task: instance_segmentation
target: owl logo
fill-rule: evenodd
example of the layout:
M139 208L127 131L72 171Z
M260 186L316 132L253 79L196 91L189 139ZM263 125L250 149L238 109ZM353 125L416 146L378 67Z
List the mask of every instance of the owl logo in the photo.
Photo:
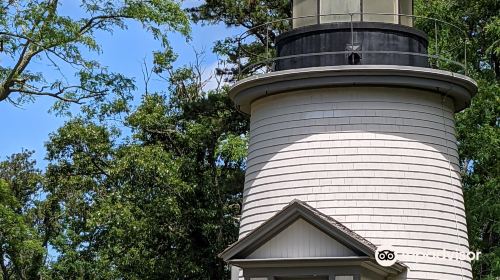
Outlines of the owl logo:
M378 264L385 267L389 267L393 265L397 262L397 256L396 251L392 246L388 246L384 245L378 247L375 253L375 258Z

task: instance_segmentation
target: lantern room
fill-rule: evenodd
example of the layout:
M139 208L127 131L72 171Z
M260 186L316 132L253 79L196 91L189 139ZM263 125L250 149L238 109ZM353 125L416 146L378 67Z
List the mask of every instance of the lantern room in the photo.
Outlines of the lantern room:
M293 0L292 3L293 8L294 28L317 24L337 22L347 22L351 21L362 22L378 22L398 24L409 26L413 26L413 0Z
M429 62L427 56L428 42L427 35L414 27L413 0L292 0L292 8L293 18L291 22L292 28L276 38L277 59L274 67L276 71L311 67L349 65L389 65L429 67Z

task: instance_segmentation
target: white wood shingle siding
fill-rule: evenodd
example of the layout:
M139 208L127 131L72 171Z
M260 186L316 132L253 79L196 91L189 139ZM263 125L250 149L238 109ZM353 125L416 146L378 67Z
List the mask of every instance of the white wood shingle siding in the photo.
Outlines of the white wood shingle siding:
M468 250L467 231L458 164L457 148L453 116L454 108L451 100L426 91L400 88L359 87L355 88L335 88L287 93L262 98L252 104L250 142L244 196L244 207L241 220L240 237L244 236L268 219L295 198L302 200L326 214L331 216L377 245L386 244L396 246L403 251L412 252L416 250ZM468 262L438 260L431 263L415 263L402 259L410 268L407 279L461 279L460 274L464 275L464 279L471 279L471 268Z

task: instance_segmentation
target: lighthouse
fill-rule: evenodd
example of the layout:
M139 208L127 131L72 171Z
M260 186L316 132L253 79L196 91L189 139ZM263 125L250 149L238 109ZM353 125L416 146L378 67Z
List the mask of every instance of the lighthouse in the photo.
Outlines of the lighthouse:
M239 110L251 116L250 135L239 239L219 255L232 267L232 280L347 280L412 279L439 280L472 279L470 259L455 256L469 251L453 115L468 106L477 89L476 83L459 67L464 65L440 57L436 47L429 55L429 36L413 26L419 18L413 15L413 2L409 0L294 0L292 4L293 18L286 21L292 27L275 39L276 57L266 62L271 72L246 77L231 88L230 95Z

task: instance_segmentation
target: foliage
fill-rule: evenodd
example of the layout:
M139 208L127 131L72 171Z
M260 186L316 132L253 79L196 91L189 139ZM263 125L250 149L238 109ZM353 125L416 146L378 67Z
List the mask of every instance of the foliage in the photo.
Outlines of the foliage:
M49 96L57 99L56 110L65 109L69 103L102 102L112 93L124 95L134 88L133 80L118 73L110 72L96 60L91 58L93 53L101 52L100 45L95 36L101 32L111 33L118 28L125 29L130 21L137 21L168 49L167 31L174 30L187 35L189 31L188 19L177 3L170 0L161 0L143 1L139 0L105 1L80 0L81 19L61 13L61 3L57 0L34 0L26 1L10 0L0 2L0 51L5 58L0 67L0 101L7 100L17 104L33 100L37 96ZM47 63L59 72L59 77L53 78L45 72L34 72L32 65L40 62ZM74 71L75 79L68 79L65 75L66 69Z
M282 20L292 17L291 10L291 5L289 0L240 0L236 1L232 0L208 0L198 7L192 8L188 10L191 14L194 21L206 23L210 24L223 23L230 27L235 27L242 28L245 33L243 38L238 38L230 37L217 41L214 47L214 52L219 54L226 59L227 64L234 67L227 69L221 69L221 73L228 75L228 80L233 81L236 79L240 69L245 69L243 75L250 75L256 72L265 65L257 63L267 56L266 50L271 50L269 55L273 56L274 43L275 39L290 26L289 20ZM277 21L267 26L266 23Z
M4 280L11 279L36 279L39 271L43 269L47 238L50 233L49 229L42 227L45 222L43 210L44 206L38 197L40 192L42 177L40 171L34 168L35 162L29 159L33 152L24 151L9 157L6 161L0 162L0 239L1 275L0 279Z
M417 1L416 8L419 15L436 18L458 26L463 30L469 41L468 49L469 53L468 58L469 63L468 67L480 75L474 78L483 78L490 79L493 74L498 80L500 77L500 58L498 54L500 35L498 24L499 20L500 3L495 0L484 0L474 1L460 0L456 1L446 0L434 0L430 1ZM441 36L444 34L443 42L448 46L445 48L455 53L455 57L459 57L463 62L463 47L453 47L456 41L462 41L455 32L453 36L449 36L454 32L448 32L446 29L439 32ZM423 27L430 34L434 34L431 27Z
M0 97L18 104L41 95L58 98L56 109L65 109L70 102L85 103L79 116L71 119L51 136L46 146L48 165L44 173L34 169L28 152L11 157L0 166L0 224L2 280L22 279L227 279L227 267L216 255L236 238L246 146L247 119L235 110L227 95L227 88L219 87L217 91L205 91L199 67L184 67L173 70L175 55L168 45L167 31L175 30L187 35L189 30L187 18L176 1L80 1L84 17L77 19L60 14L58 1L3 1L0 10L0 33L2 51L12 62L2 65L0 73L1 90ZM100 47L95 34L125 28L130 20L138 21L156 38L162 41L165 50L154 54L155 72L171 84L165 92L151 93L146 90L139 107L132 106L131 91L135 89L134 81L118 73L110 73L96 61L86 58L89 51L99 53ZM78 85L66 84L63 74L59 80L50 81L46 73L34 73L29 66L44 59L49 61L58 69L64 69L64 63L77 69ZM106 119L126 116L121 126L115 126Z
M85 116L70 120L50 137L47 148L48 167L43 175L25 166L27 176L20 170L9 171L20 164L10 161L3 163L0 174L15 174L16 181L23 180L9 188L6 181L1 181L2 216L2 228L9 231L0 235L8 237L3 243L6 251L2 263L8 265L9 275L0 279L131 279L223 279L228 277L227 267L216 255L236 238L243 180L243 170L247 148L245 134L248 128L247 119L234 110L226 90L206 92L188 93L175 89L176 95L169 98L160 93L145 95L140 105L131 111L124 124L132 131L131 139L124 138L113 128ZM41 257L31 276L21 276L9 271L28 270L35 257ZM50 209L46 218L43 214L33 222L29 212L15 212L23 207L40 215L44 209ZM34 204L27 199L42 188L45 199ZM22 256L24 262L11 263L12 258L7 254L12 251ZM55 260L47 260L48 244L53 252L57 252ZM27 179L29 175L37 179L36 185ZM30 154L26 154L23 160L28 161ZM188 85L186 89L197 89Z
M479 251L483 253L479 261L473 262L473 272L476 279L495 279L500 276L500 136L500 62L499 49L500 31L499 26L500 2L494 0L464 1L435 0L419 2L417 8L421 15L442 19L461 27L468 36L468 62L469 74L478 81L479 90L470 107L462 112L456 115L458 141L468 225L470 247L474 251ZM443 41L447 44L447 49L455 51L454 56L459 58L463 49L459 48L453 48L456 38L448 35Z
M457 130L460 143L459 149L463 172L463 181L465 196L470 245L473 250L484 253L478 262L474 262L474 273L478 279L497 279L500 275L500 149L500 84L486 80L480 80L480 90L471 107L457 116Z

